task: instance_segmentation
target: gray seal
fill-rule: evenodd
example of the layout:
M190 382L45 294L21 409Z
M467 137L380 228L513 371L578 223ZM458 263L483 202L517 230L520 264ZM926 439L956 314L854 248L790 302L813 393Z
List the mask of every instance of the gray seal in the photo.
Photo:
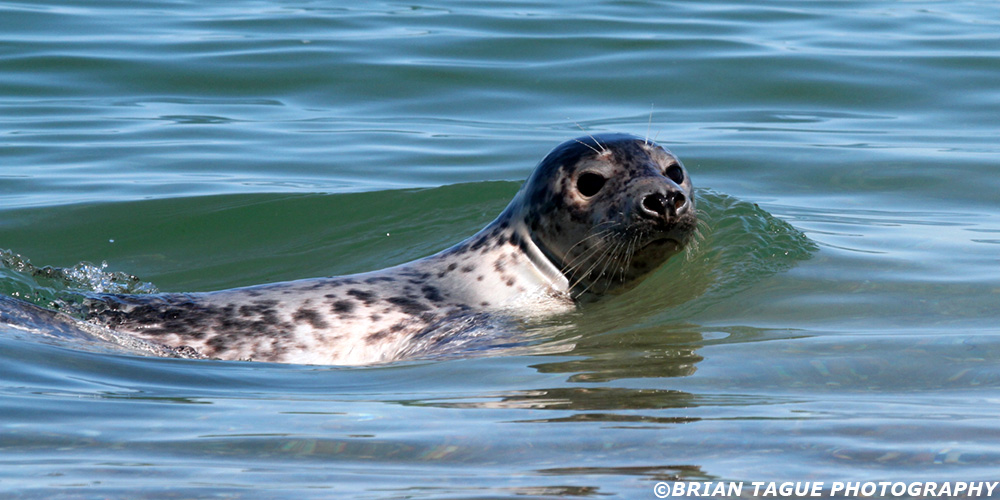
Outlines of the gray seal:
M439 253L395 267L356 275L301 280L211 292L143 295L96 295L87 300L86 320L103 327L207 358L311 364L369 364L431 354L456 339L472 337L487 326L567 312L580 303L608 293L617 293L631 287L686 245L696 229L696 212L691 181L683 165L672 153L648 140L625 134L604 134L573 139L558 146L541 161L508 206L493 222L471 237Z

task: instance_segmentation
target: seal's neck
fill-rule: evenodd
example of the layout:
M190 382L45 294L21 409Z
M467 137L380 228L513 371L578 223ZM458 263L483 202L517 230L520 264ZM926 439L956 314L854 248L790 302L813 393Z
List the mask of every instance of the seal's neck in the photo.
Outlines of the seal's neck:
M454 297L476 306L510 310L523 309L530 314L560 311L571 305L568 280L536 244L523 220L506 212L473 236L450 248L427 258L401 266L399 271L431 278L442 295Z
M524 243L520 246L537 272L549 282L553 288L561 292L569 292L569 282L559 267L557 267L542 249L536 240L532 235L530 230L522 221L514 225L512 232Z

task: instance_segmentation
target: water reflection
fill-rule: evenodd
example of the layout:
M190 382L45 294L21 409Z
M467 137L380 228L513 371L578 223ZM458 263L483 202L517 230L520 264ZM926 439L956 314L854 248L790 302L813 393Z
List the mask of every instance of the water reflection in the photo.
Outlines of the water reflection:
M572 351L567 354L581 358L536 365L532 367L543 373L572 373L568 380L572 382L604 382L617 379L640 378L668 378L689 376L696 371L695 365L703 359L695 351L702 346L702 334L691 330L666 330L662 327L648 327L612 333L581 336Z
M638 476L651 481L674 481L683 477L688 480L710 478L711 476L703 473L700 466L686 465L664 465L666 466L598 467L571 467L540 469L534 471L541 475L572 476L591 476L598 475L621 476Z

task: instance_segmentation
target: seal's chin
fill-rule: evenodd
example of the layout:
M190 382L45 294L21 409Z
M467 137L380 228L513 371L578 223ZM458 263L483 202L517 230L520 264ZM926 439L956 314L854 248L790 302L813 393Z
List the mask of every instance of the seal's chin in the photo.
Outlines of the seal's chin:
M608 273L599 272L591 275L579 283L584 291L589 291L589 295L579 294L575 295L576 299L582 301L591 301L602 295L616 295L628 291L640 283L642 279L657 269L672 256L678 253L683 247L683 243L676 239L665 235L655 237L645 242L641 242L637 245L635 251L624 260L628 268L621 268ZM599 266L591 266L597 270Z
M652 254L659 253L667 253L665 254L675 253L680 250L683 246L681 242L673 238L665 237L653 239L642 246L639 252Z
M649 272L655 269L683 249L684 243L675 238L665 236L652 239L643 245L635 252L632 263L636 273L635 280Z

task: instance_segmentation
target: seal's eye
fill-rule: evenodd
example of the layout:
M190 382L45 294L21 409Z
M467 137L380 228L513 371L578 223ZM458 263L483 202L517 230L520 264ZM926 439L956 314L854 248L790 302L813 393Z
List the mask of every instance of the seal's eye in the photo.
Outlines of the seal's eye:
M585 197L590 197L596 195L601 189L606 182L606 178L599 174L590 172L586 172L579 176L577 180L577 188L581 195Z
M679 185L684 182L684 173L682 168L678 165L674 164L666 169L665 176L667 177L675 183Z

